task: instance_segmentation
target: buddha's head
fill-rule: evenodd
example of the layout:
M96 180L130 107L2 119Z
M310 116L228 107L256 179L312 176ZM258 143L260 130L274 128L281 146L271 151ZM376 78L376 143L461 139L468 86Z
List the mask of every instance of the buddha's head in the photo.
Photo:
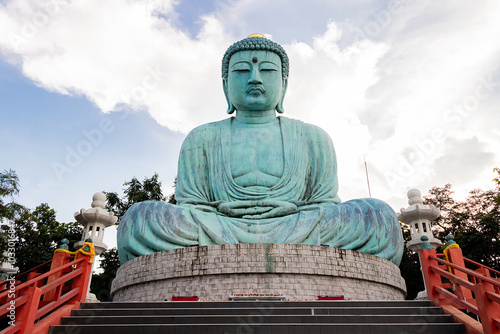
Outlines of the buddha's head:
M231 114L236 110L259 111L276 110L280 113L284 113L283 104L284 96L286 91L289 68L288 57L284 49L278 44L258 34L254 34L231 45L226 51L222 61L222 74L224 91L228 105L227 113Z

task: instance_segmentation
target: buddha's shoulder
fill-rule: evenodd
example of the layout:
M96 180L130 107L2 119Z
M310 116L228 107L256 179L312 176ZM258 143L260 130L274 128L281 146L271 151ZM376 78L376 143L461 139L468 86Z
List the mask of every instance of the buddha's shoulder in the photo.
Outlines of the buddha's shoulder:
M230 125L230 119L224 119L226 120L219 121L203 124L194 128L194 129L190 131L186 137L185 141L194 142L210 140L214 140L220 136L221 129Z
M331 139L327 132L320 127L312 124L308 123L295 119L284 117L280 117L282 122L286 126L292 127L296 128L298 132L299 132L306 137L310 138L316 141L318 140L323 141L331 141Z

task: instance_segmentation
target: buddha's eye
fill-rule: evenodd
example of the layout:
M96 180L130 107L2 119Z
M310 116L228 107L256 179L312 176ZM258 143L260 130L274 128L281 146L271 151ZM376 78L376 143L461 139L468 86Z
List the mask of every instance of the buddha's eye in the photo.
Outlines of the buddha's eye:
M278 71L278 66L274 64L269 62L264 62L266 63L262 63L260 67L260 71L263 72L261 71L265 72Z
M239 63L241 64L236 64L231 67L231 71L236 72L249 72L251 70L249 65L245 63Z

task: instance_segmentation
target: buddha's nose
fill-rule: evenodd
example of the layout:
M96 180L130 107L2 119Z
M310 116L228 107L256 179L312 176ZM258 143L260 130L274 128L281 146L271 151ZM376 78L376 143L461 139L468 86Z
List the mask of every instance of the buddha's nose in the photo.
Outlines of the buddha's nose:
M251 70L250 76L248 82L250 84L262 84L261 75L260 77L260 72L257 67Z

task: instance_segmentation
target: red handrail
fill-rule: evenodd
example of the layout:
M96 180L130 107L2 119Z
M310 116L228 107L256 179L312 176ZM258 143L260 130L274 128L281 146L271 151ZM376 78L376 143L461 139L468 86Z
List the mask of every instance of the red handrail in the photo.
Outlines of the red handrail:
M479 268L484 268L490 271L491 272L495 273L499 278L500 276L500 271L490 268L484 265L466 258L463 258L465 262L466 262L475 266Z
M443 306L444 311L453 315L456 320L464 323L468 333L500 334L500 281L491 277L490 273L498 274L500 272L465 258L464 259L460 248L449 248L448 253L449 261L444 260L442 254L436 254L435 250L425 249L419 252L425 284L429 299L437 306ZM463 317L460 312L455 312L456 309L469 311L478 316L480 320L480 324L472 318L467 316ZM472 270L465 267L465 263L475 265L478 269ZM445 283L445 279L449 280L453 284Z
M25 276L27 277L29 274L36 271L37 273L40 269L44 269L46 267L50 267L52 260L50 260L26 271L15 276L15 279L18 281L22 281Z
M453 263L443 260L439 257L430 255L430 258L442 264L465 273L470 276L475 277L476 279L484 281L494 285L497 287L500 287L500 282L487 276L478 273L478 272L462 267L459 266ZM488 269L492 270L494 270L489 268L485 267ZM467 258L463 258L464 260ZM483 267L485 266L480 266Z
M58 324L62 316L69 315L71 310L79 307L81 303L85 301L91 275L93 254L83 253L78 255L76 259L65 251L56 251L52 261L51 270L17 286L6 282L7 290L0 294L0 301L5 301L0 307L0 318L9 319L9 326L1 331L0 334L15 333L26 334L31 333L36 334L47 333L50 326ZM62 290L67 282L72 282L69 291Z

